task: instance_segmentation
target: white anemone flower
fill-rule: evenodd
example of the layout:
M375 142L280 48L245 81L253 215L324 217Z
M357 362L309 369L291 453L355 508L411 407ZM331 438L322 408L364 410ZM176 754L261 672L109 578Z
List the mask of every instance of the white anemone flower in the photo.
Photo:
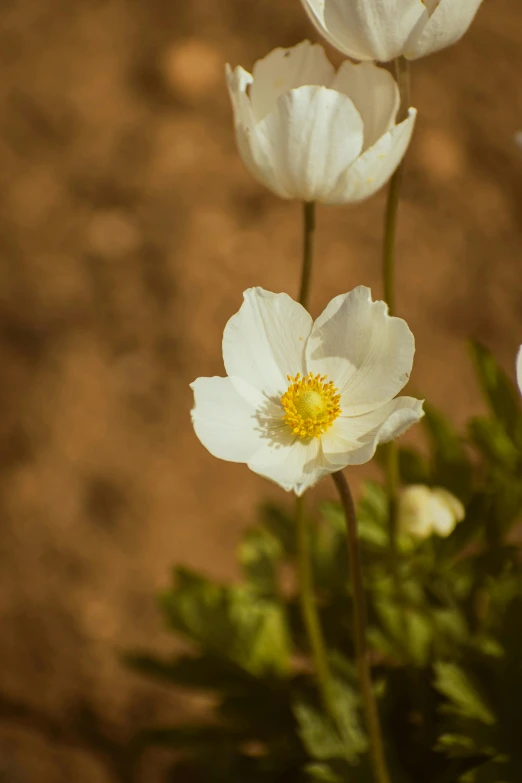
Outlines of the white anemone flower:
M465 510L460 500L447 490L440 487L432 488L419 484L408 486L402 490L399 497L398 519L401 532L408 533L418 538L425 538L433 534L443 537L448 536L465 516Z
M457 42L465 33L473 20L482 0L302 0L305 9L316 27L329 43L348 56L358 60L373 60L385 62L401 56L413 60L445 48Z
M410 397L395 397L409 379L414 353L414 338L405 321L388 315L386 303L379 301L373 302L369 288L361 286L348 293L335 297L315 322L304 308L284 293L274 294L259 288L247 289L240 311L229 320L223 336L223 358L228 377L199 378L191 385L195 396L192 418L196 434L205 447L216 457L233 462L246 463L251 470L300 495L322 477L350 465L361 464L371 459L378 444L395 438L423 416L422 402Z
M278 48L254 65L252 75L239 66L233 70L227 64L227 81L233 108L237 143L244 164L258 181L282 198L329 204L342 204L358 202L372 195L387 182L405 155L413 130L417 110L410 108L407 119L395 124L400 101L397 84L389 72L371 63L344 62L336 73L320 45L305 41L289 49Z
M517 381L519 388L522 394L522 345L521 345L518 352L517 356L516 365L516 371Z

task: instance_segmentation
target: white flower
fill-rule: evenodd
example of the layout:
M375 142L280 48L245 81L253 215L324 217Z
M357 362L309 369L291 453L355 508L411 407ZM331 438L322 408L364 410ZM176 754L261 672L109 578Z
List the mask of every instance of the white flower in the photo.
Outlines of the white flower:
M520 390L521 395L522 393L522 344L518 350L517 357L517 379L518 387Z
M256 179L282 198L338 204L360 201L372 195L387 182L405 154L413 131L416 111L410 108L408 118L396 126L395 121L399 105L399 92L394 79L387 71L371 63L357 64L346 61L336 73L321 47L305 41L290 49L276 49L263 59L255 63L252 76L239 66L233 70L227 64L227 81L233 107L237 142L243 162Z
M386 62L402 55L409 59L416 59L449 46L457 41L465 34L483 0L302 0L305 9L318 30L332 45L345 54L357 60L374 60Z
M457 523L465 517L465 510L461 502L452 494L443 488L438 487L432 488L421 484L408 486L402 490L399 497L399 507L398 511L399 525L401 532L408 533L418 538L425 538L434 533L440 536L448 536L454 529Z
M398 436L423 416L422 402L409 397L394 398L408 380L413 361L414 337L403 319L388 316L385 302L372 302L370 289L361 286L348 293L335 297L315 322L304 308L285 294L274 294L259 288L247 289L241 309L228 321L223 338L223 358L228 377L199 378L191 386L196 397L192 418L197 437L214 456L228 461L245 463L255 472L300 495L322 477L352 464L361 464L371 459L378 444Z

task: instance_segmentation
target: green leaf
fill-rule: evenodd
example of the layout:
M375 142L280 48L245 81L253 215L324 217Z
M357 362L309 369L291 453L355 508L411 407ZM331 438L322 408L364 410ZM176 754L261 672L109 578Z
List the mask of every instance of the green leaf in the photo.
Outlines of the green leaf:
M325 761L335 759L343 759L351 763L355 763L360 755L366 752L367 746L367 740L361 728L358 712L358 698L352 689L345 683L336 680L333 689L337 720L337 726L333 725L332 721L314 706L304 701L298 701L293 708L298 723L300 736L306 749L311 757L319 761Z
M267 503L262 506L260 514L261 524L267 530L278 540L286 556L292 558L296 552L296 543L295 520L293 516L285 509L277 505L271 503Z
M333 770L330 765L323 763L314 763L306 766L305 770L311 780L318 781L321 783L343 783L343 777Z
M464 553L473 542L483 538L487 520L491 510L491 498L489 494L480 492L473 495L466 509L465 519L458 523L452 533L447 537L438 537L434 539L433 545L439 567Z
M250 529L244 535L239 550L239 559L247 582L251 585L252 589L261 595L274 596L278 594L278 566L284 554L281 542L269 531L262 528L255 527Z
M501 468L510 472L516 472L520 459L520 455L512 440L507 434L501 421L493 418L475 417L468 422L468 427L470 440L475 444L485 458L495 469Z
M468 499L471 487L472 467L461 438L457 434L451 424L443 415L426 402L424 406L425 415L422 421L428 433L432 447L433 471L433 483L448 489L464 501Z
M481 389L492 411L507 433L512 437L518 432L520 433L521 419L520 394L515 385L500 367L489 350L477 341L471 341L471 352Z
M403 484L431 484L430 470L426 460L416 450L407 447L403 447L398 450L399 462L399 473Z
M496 718L480 693L479 687L463 669L452 663L439 661L435 666L435 686L450 702L452 710L463 717L476 720L487 725L495 724Z
M178 568L175 573L175 587L162 597L162 606L171 627L212 652L235 662L251 673L258 674L271 672L278 675L286 675L289 669L290 641L283 605L278 602L266 599L253 590L241 585L227 586L216 584L185 568Z

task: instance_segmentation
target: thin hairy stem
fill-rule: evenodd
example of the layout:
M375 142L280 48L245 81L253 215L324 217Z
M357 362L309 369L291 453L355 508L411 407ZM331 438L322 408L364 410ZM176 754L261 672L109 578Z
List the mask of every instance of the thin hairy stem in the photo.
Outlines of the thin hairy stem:
M330 716L336 726L336 713L326 649L315 599L310 547L310 540L305 511L304 496L297 497L296 510L297 548L297 565L302 613L316 672L321 698L326 714ZM308 308L313 262L315 226L315 204L311 202L303 202L303 254L299 301L304 307Z
M311 202L303 202L303 255L301 279L299 297L299 301L307 310L310 292L313 263L314 237L315 235L315 203Z
M383 248L383 278L384 298L388 305L390 315L394 315L396 310L395 297L395 255L398 211L404 166L402 161L390 181L385 216ZM393 575L396 586L396 593L400 593L397 558L397 514L399 479L398 453L396 445L393 441L386 446L386 479L389 502L389 532L391 556ZM400 100L397 121L400 122L407 118L410 102L410 82L409 63L405 58L400 57L395 60L396 79L399 88Z
M326 713L332 720L337 726L337 719L326 649L314 595L314 587L310 556L309 533L305 511L304 495L297 498L296 511L297 539L297 566L300 589L300 599L303 618L312 654L322 702Z
M353 601L353 624L355 644L356 662L367 732L369 739L369 750L376 783L391 783L387 767L378 712L372 685L366 630L366 612L356 514L353 500L347 480L342 471L331 474L338 491L345 515L347 531L351 586Z

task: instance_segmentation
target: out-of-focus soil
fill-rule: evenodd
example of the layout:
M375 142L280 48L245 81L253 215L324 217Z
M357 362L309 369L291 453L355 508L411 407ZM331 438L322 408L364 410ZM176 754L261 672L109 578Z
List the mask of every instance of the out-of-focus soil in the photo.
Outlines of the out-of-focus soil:
M172 640L161 630L153 595L168 582L170 565L181 561L221 577L233 576L237 537L257 500L282 493L240 466L213 460L198 443L189 424L190 382L198 375L222 374L220 343L223 324L239 306L243 289L253 285L295 293L298 279L300 232L298 205L277 200L249 177L237 156L222 69L225 60L249 66L271 48L314 36L298 1L182 0L3 0L0 23L0 781L7 783L102 783L126 779L114 746L138 727L160 719L178 719L199 706L140 680L120 667L119 653L130 646L171 650ZM513 140L522 123L522 8L519 0L486 0L471 30L458 46L414 64L414 103L419 109L418 126L409 157L399 232L398 305L418 339L413 386L460 422L480 404L464 347L470 333L492 346L510 372L522 333L522 153ZM383 194L355 209L320 209L314 313L335 295L363 282L381 294L379 250ZM139 781L161 781L160 765L150 758ZM95 732L82 729L94 717L99 724Z

